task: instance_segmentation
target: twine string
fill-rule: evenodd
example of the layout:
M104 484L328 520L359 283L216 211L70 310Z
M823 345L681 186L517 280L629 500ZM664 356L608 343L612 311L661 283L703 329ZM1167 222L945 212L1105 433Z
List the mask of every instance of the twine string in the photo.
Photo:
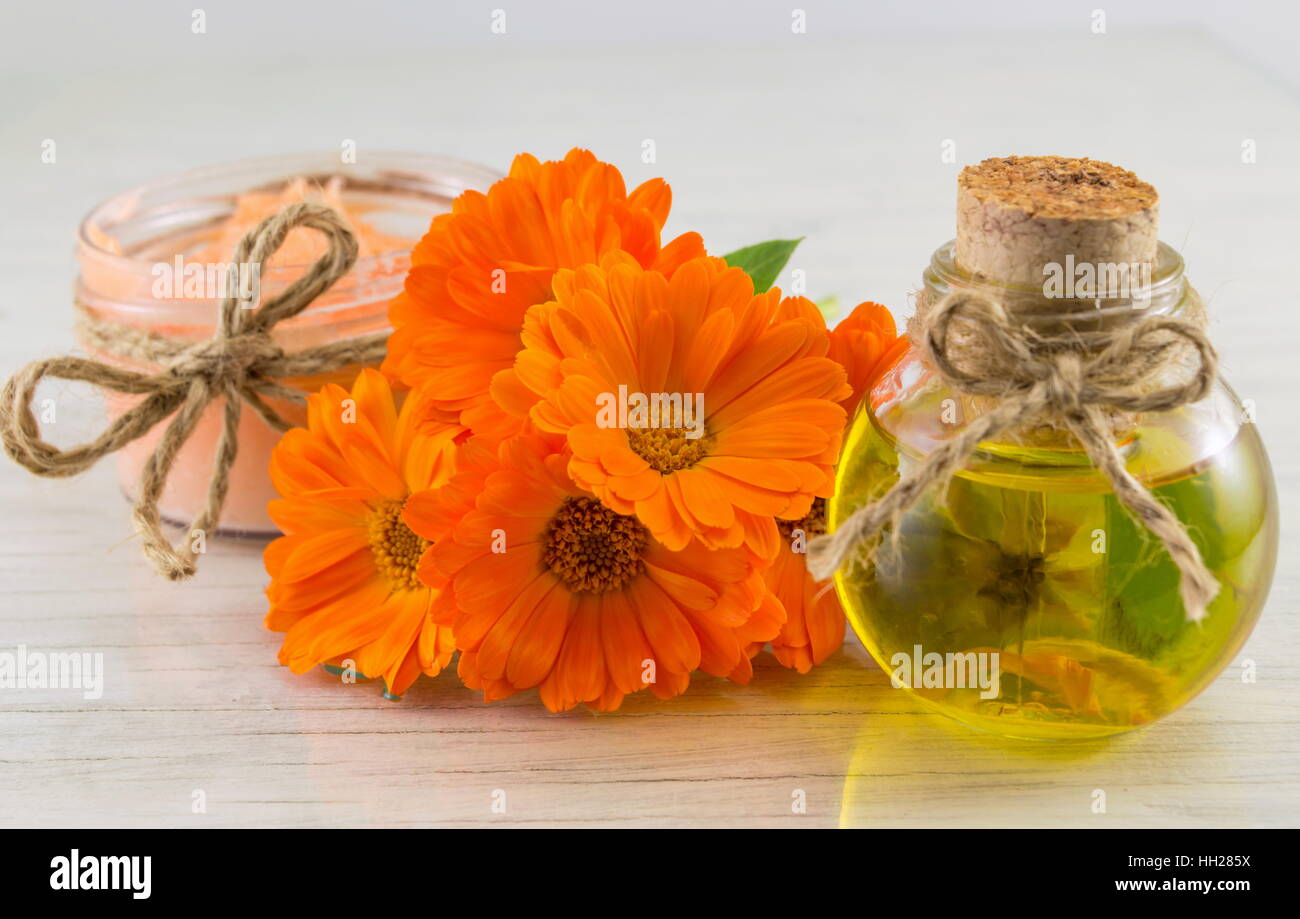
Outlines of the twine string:
M240 240L236 247L214 334L206 341L189 344L142 329L101 320L82 307L77 327L88 348L134 363L160 367L156 372L133 371L91 358L68 356L32 361L9 378L0 394L0 433L6 454L33 473L47 477L67 477L81 472L171 418L143 467L132 517L145 554L159 573L174 581L191 577L196 571L196 531L205 534L217 526L230 486L230 472L238 452L238 424L245 403L274 430L283 432L294 426L265 401L267 397L304 404L304 393L277 382L283 378L327 373L349 365L373 363L383 357L387 335L382 333L314 347L287 354L271 339L276 324L297 315L351 269L359 253L355 238L336 211L320 205L295 202L263 220ZM111 422L93 441L63 450L45 441L31 406L38 385L48 377L87 383L123 394L145 396L141 401ZM163 533L158 503L182 446L194 432L208 406L224 398L221 430L214 456L205 501L179 545L174 547ZM324 234L329 248L304 274L254 310L239 297L235 273L244 265L257 272L283 244L290 231L302 225Z
M818 581L827 578L858 553L871 547L875 534L897 522L932 486L946 484L967 462L983 441L1046 414L1067 428L1110 482L1117 500L1162 543L1180 572L1180 593L1188 620L1200 621L1220 588L1183 524L1128 471L1112 435L1112 412L1164 412L1205 397L1217 376L1217 354L1200 324L1183 319L1148 315L1103 331L1044 335L1013 319L1001 304L975 292L953 291L938 302L923 324L923 349L945 383L959 393L996 398L996 404L934 450L911 472L880 498L854 511L834 532L817 537L808 546L807 567ZM1190 367L1176 382L1156 387L1167 369Z

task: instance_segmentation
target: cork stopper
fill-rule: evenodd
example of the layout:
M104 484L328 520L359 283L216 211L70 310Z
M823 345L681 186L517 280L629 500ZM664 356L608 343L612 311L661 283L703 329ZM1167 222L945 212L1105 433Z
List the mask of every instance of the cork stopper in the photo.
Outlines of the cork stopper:
M989 159L963 170L958 179L956 262L963 271L1006 286L1033 288L1043 286L1047 266L1088 263L1096 265L1146 265L1149 272L1157 254L1158 196L1155 188L1123 168L1096 160L1050 156L1015 156Z

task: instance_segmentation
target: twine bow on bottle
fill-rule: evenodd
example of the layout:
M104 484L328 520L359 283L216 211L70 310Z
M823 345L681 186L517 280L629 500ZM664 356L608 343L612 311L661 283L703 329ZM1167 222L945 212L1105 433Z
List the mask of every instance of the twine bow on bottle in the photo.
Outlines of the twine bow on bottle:
M1012 318L1001 304L975 292L954 291L939 301L924 323L923 344L929 359L944 382L956 392L996 399L994 406L965 425L959 433L930 452L921 465L878 500L854 511L834 532L814 539L808 547L807 568L819 581L828 577L888 524L894 524L930 487L944 484L963 467L981 443L1013 427L1044 417L1067 428L1110 482L1116 497L1163 544L1180 572L1180 592L1188 620L1200 621L1220 588L1181 522L1130 473L1114 443L1112 413L1166 411L1205 397L1217 375L1217 353L1199 324L1183 319L1133 313L1132 320L1102 331L1043 334Z
M224 399L223 422L204 505L192 522L188 533L209 533L219 523L238 446L238 426L243 404L249 405L273 430L284 431L293 426L265 401L265 396L303 404L305 394L276 381L285 378L330 372L349 365L373 363L383 357L387 335L383 333L322 345L286 355L270 336L277 323L297 315L351 269L359 253L355 237L335 211L320 205L296 202L262 221L237 244L215 333L210 340L190 344L130 326L104 322L82 307L78 326L90 348L139 364L160 366L156 373L128 370L90 358L67 356L31 362L9 378L0 397L0 432L7 455L36 475L58 478L78 474L172 416L143 468L132 517L145 553L159 573L173 580L188 578L196 572L196 540L188 538L175 548L162 532L158 503L179 451L213 401ZM115 420L92 442L62 450L44 441L30 406L39 383L47 377L87 382L112 391L145 397ZM237 296L236 272L242 269L258 272L296 226L309 227L327 236L328 251L299 278L255 310Z

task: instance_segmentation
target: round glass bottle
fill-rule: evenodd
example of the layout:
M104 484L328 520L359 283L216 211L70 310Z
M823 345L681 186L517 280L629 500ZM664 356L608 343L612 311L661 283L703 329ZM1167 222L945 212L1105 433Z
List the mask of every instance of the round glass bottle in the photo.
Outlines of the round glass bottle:
M1089 738L1121 732L1155 720L1186 704L1228 664L1249 634L1264 604L1276 561L1278 518L1272 471L1255 426L1232 390L1220 380L1206 398L1170 411L1133 417L1116 442L1131 473L1185 525L1221 588L1201 623L1188 622L1179 593L1179 573L1162 545L1117 502L1110 484L1071 437L1041 444L1010 436L984 443L950 482L933 487L883 535L872 559L840 568L835 583L852 626L882 668L925 703L977 729L1022 738ZM931 450L956 434L980 403L950 390L915 346L869 392L850 427L828 512L831 529L912 472ZM956 288L973 289L1001 302L1024 294L962 271L950 242L935 252L919 295L934 302ZM1176 317L1197 306L1177 252L1161 243L1153 270L1149 311Z

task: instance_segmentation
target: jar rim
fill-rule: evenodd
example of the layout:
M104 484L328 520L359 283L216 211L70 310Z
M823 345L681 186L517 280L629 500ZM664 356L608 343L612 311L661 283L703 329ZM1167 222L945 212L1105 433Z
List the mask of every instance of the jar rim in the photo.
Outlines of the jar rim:
M314 152L276 154L209 165L156 178L120 191L95 205L77 226L76 251L79 268L77 296L87 307L125 320L166 317L188 326L195 320L195 303L214 302L204 298L179 299L147 296L158 265L182 253L144 251L140 249L200 235L232 211L239 194L277 190L298 176L321 182L342 175L345 195L369 195L390 205L387 214L408 222L402 235L411 237L411 246L363 255L348 273L300 316L287 320L291 324L320 321L339 310L354 311L358 304L390 299L402 290L409 253L434 216L449 209L453 199L467 190L483 190L503 176L485 165L442 155L385 151L368 152L347 163L338 153ZM303 274L309 264L283 264L264 268L260 276L264 294L282 287ZM116 252L105 243L125 230L151 234L127 252Z
M90 231L102 215L118 221L126 216L125 210L149 192L185 186L204 181L236 176L240 172L263 169L282 173L281 179L296 177L308 171L347 174L349 164L341 163L335 154L301 152L267 155L197 167L140 183L116 193L92 207L79 222L76 238L78 243L94 253L124 265L150 267L157 261L114 252L103 247ZM457 158L439 155L392 151L376 151L365 154L366 163L379 162L396 169L404 165L413 175L418 169L425 177L447 181L447 196L452 198L464 191L477 189L503 177L500 173L484 165ZM286 270L303 271L310 263L281 266ZM367 259L379 259L399 249L358 259L358 265Z

